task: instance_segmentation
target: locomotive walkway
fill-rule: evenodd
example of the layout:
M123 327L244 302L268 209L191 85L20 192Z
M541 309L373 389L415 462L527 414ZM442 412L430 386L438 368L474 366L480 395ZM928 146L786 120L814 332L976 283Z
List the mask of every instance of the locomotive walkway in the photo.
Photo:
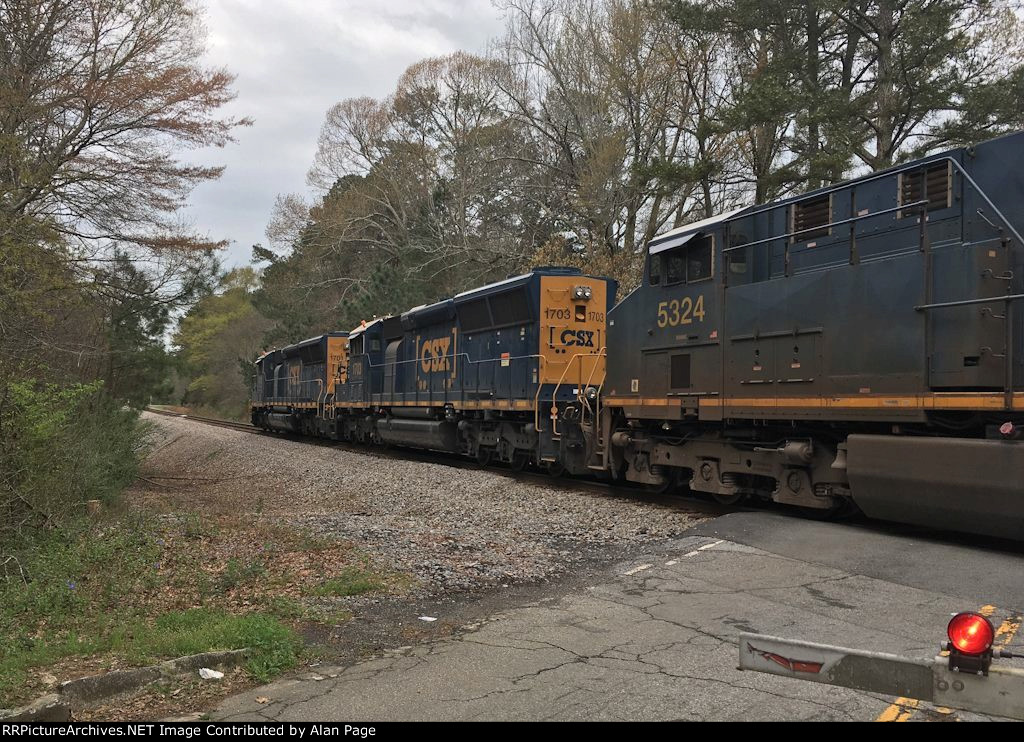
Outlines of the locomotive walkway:
M749 631L915 656L934 656L951 612L984 609L998 627L1005 620L1002 642L1020 644L1013 622L1024 602L1024 587L1016 577L1024 565L1021 550L983 549L975 542L932 541L911 534L808 521L765 513L739 513L712 520L644 558L617 565L591 587L507 610L453 638L401 649L351 667L317 668L315 673L277 682L225 701L212 718L230 720L340 720L600 719L655 720L690 719L944 720L982 718L913 702L736 670L738 633Z

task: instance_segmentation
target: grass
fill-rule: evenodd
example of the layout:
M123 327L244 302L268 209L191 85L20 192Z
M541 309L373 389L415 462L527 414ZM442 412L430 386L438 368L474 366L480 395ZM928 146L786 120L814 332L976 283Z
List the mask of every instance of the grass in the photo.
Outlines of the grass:
M28 670L70 657L112 653L132 665L147 665L166 659L209 651L254 648L247 667L258 680L264 681L295 664L301 644L293 630L272 617L258 614L233 615L221 610L198 608L165 613L153 621L137 618L128 621L102 622L82 627L85 633L71 632L47 635L6 648L0 661L0 696L5 697L16 692L16 684L23 683Z
M225 569L219 579L219 585L222 590L229 590L245 583L253 581L267 573L267 567L259 560L252 560L244 563L236 558L229 558Z
M61 535L51 534L21 550L25 581L18 575L0 581L0 708L25 699L32 671L72 658L98 656L119 659L132 665L143 665L170 658L206 651L253 648L247 670L262 682L295 664L302 645L293 629L269 613L237 612L215 605L161 611L158 602L182 575L160 568L165 543L145 523L137 522L111 525L99 530ZM261 562L231 559L220 576L221 586L259 579L266 571ZM183 542L194 545L185 523Z
M291 597L279 595L267 599L264 609L267 614L286 621L303 621L335 626L342 624L351 619L353 614L350 610L330 605L311 605Z
M335 577L329 578L319 585L312 588L308 593L320 597L337 597L354 596L381 589L385 585L377 575L363 568L357 567L350 567L343 570Z
M353 616L341 599L374 591L399 592L409 587L410 578L404 574L375 572L369 559L350 544L275 525L255 526L248 518L184 511L146 515L109 511L106 522L82 524L78 531L51 532L15 549L27 580L16 570L0 571L0 707L14 706L51 689L44 675L92 674L113 667L138 666L205 651L253 648L247 669L253 678L263 682L292 666L314 649L304 647L296 632L311 625L338 626Z
M250 648L254 651L246 666L255 678L263 682L296 664L301 642L293 630L271 616L259 614L232 615L217 609L192 609L187 611L166 613L154 620L152 631L143 632L134 647L140 662L150 658L189 655L212 649L231 649Z

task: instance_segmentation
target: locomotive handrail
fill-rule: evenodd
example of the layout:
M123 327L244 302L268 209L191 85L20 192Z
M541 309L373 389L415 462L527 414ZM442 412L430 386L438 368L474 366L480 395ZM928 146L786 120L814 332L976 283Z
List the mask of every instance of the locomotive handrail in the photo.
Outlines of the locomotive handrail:
M580 393L578 397L590 413L592 420L596 423L595 428L596 441L594 441L594 445L598 447L602 444L600 437L600 412L601 396L599 392L596 396L593 409L591 408L590 401L587 397L585 390L581 385ZM598 364L594 362L585 387L590 388L594 375L597 372ZM599 352L599 357L607 357L607 346L603 346ZM590 461L591 448L587 448L587 460ZM584 422L581 416L581 429L585 429Z
M891 208L859 215L798 231L785 233L771 237L722 249L723 253L727 253L760 245L765 243L797 236L806 232L854 223L859 220L871 218L899 211L907 210L927 204L927 200L921 200ZM743 215L736 218L742 218L747 215Z
M574 353L571 357L563 370L562 375L552 391L551 403L551 408L555 409L557 405L557 393L574 362L585 357L589 357L600 358L605 356L606 347L602 347L597 353ZM560 435L557 430L557 417L553 415L551 418L551 431L552 439L558 439ZM583 367L581 361L580 368L579 387L583 387ZM538 383L537 400L539 401L540 386ZM539 409L539 405L535 400L535 409ZM591 378L595 369L592 369Z
M472 359L466 351L458 351L441 357L446 359L451 358L454 364L458 359L464 359L466 363L476 366L476 387L479 388L479 370L481 365L509 361L511 373L511 362L533 359L539 359L543 364L543 356L539 354L532 354L512 356L505 358L489 358L476 360ZM421 363L428 356L418 356L417 358L392 361L385 361L379 364L375 363L370 359L368 353L354 358L365 359L369 369L386 369L390 366ZM460 401L465 401L466 391L464 387L459 392L458 397ZM386 393L382 391L381 396L386 396L393 400L395 392L391 391ZM444 399L439 401L447 404L451 395L445 390ZM433 402L433 391L428 389L427 393L429 402ZM509 389L509 402L513 400L510 380ZM420 389L416 389L414 393L419 400Z
M1024 298L1024 294L1014 294L983 298L919 305L914 307L914 311L921 311L951 307L956 307L992 303L999 303L1003 302L1007 303Z
M600 404L600 395L597 396L596 401L597 411L591 409L590 402L587 398L585 393L584 388L589 388L592 384L593 378L598 368L598 363L592 365L591 372L585 385L581 385L580 392L577 396L586 406L589 411L596 417ZM607 353L607 346L603 346L598 353L598 357L606 357Z
M950 162L954 168L985 202L1020 244L1024 244L1024 239L1012 224L965 169L962 164L949 155L943 157L915 163L892 169L856 181L837 184L820 190L819 195L831 194L847 189L854 189L858 186L877 180L928 167L941 162ZM817 226L812 229L825 229L854 223L859 220L928 205L928 200L919 201L891 208L859 215ZM759 240L725 248L723 254L778 240L791 238L812 230L806 229L782 234ZM781 204L775 202L738 215L729 221L736 221L774 209L780 208Z
M925 311L944 308L968 306L992 303L1004 303L1006 307L1002 318L1005 323L1004 340L1005 346L1003 354L992 354L996 358L1004 358L1004 381L1003 388L1005 409L1013 409L1015 391L1013 384L1014 358L1014 330L1012 308L1013 302L1024 298L1024 294L1007 294L1000 296L919 305L914 307L915 311Z
M517 360L542 357L538 354L513 356L506 358L494 358L474 360L464 350L457 353L443 356L441 358L451 358L464 357L468 362L476 364L494 362L504 360ZM369 364L371 368L384 368L389 365L394 365L421 362L426 358L433 358L424 356L413 359L405 359L400 361L386 362L379 364L372 363L372 360ZM364 354L363 358L369 357Z
M521 360L539 359L541 365L543 362L543 356L539 354L531 354L514 356L474 360L469 355L466 351L461 351L452 355L453 358L463 358L468 363L476 367L476 388L479 389L479 383L480 367L484 364L505 361L509 361L509 403L513 401L511 377L512 361ZM465 401L465 385L460 389L460 397L461 401ZM529 378L528 370L527 368L527 378Z
M300 392L297 394L286 394L282 396L273 395L268 396L262 395L253 398L253 401L268 403L292 403L297 402L312 401L313 394L305 395L300 390L315 383L319 386L316 395L316 400L318 404L320 403L324 384L322 379L312 379L299 382L294 386L299 386Z
M323 379L316 379L319 385L319 389L317 397L318 412L319 416L324 414L324 407L326 400L326 390Z
M881 179L907 172L928 167L941 162L949 162L984 200L1020 244L1024 244L1024 239L1012 224L1003 214L963 166L959 161L947 155L938 158L921 161L891 169L855 181L836 184L819 190L816 195L830 194L846 189L854 189L858 186ZM850 223L859 219L873 217L915 207L928 202L918 202L902 205L895 208L862 215L856 215L852 218L814 227L814 229L823 229ZM741 245L726 248L723 253L797 235L810 230L802 230L798 232L788 233ZM781 207L781 203L775 202L744 212L728 221L736 221ZM795 197L794 202L800 199Z
M1024 239L1009 220L1005 217L984 191L963 167L961 164L951 157L948 156L940 159L951 162L956 170L959 171L964 178L985 201L1013 235L1017 239L1018 243L1024 245Z
M454 360L461 359L476 368L477 389L480 385L480 368L485 364L495 364L506 360L510 362L536 359L538 363L538 375L542 379L546 360L542 354L527 354L507 357L473 359L465 350L442 356ZM599 358L606 357L606 347L594 353L576 353L568 360L559 381L554 387L552 394L552 404L557 404L557 393L576 359L591 357ZM413 359L378 363L374 363L366 353L352 358L366 361L368 369L385 369L390 365L395 366L420 363L425 359L421 356ZM543 385L538 382L533 405L535 427L539 430L541 426L539 401ZM592 369L585 385L583 383L583 367L580 363L580 382L582 386L590 385L597 370L597 364ZM465 401L467 390L463 386L458 395L460 401ZM452 396L445 389L444 399L438 401L446 404ZM433 391L427 390L428 401L433 402ZM382 392L380 396L394 397L394 392ZM414 393L419 400L420 390L416 389ZM510 382L509 401L513 399Z

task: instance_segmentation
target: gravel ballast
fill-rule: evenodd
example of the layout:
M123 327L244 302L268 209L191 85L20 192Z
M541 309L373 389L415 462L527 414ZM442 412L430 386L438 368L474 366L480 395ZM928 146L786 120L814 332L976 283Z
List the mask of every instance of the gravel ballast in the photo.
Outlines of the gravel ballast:
M197 510L225 514L299 528L315 536L350 541L380 569L410 574L415 581L412 591L421 595L548 579L566 573L595 555L676 537L704 517L678 502L655 503L648 498L631 498L521 481L496 472L402 458L401 450L387 453L232 430L181 418L144 414L154 426L154 449L146 461L143 477L189 484L187 492Z

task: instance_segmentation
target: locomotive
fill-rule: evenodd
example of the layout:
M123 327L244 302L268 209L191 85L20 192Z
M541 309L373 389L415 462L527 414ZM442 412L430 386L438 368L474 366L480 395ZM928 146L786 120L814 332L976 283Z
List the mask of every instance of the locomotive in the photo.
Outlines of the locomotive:
M390 444L470 455L482 464L502 461L520 469L533 463L554 474L586 472L593 443L586 436L595 429L594 411L605 374L607 315L615 300L616 281L565 268L538 268L533 271L394 316L375 319L347 333L325 335L268 353L256 360L257 380L252 405L252 423L264 428L366 443Z
M1024 132L930 156L791 198L721 214L659 235L647 246L642 284L615 305L615 281L548 267L342 333L312 339L260 357L252 423L273 429L463 453L485 463L501 461L641 483L663 492L685 487L727 504L749 497L771 500L825 516L858 508L870 517L1015 539L1024 538L1024 316L1024 239Z

